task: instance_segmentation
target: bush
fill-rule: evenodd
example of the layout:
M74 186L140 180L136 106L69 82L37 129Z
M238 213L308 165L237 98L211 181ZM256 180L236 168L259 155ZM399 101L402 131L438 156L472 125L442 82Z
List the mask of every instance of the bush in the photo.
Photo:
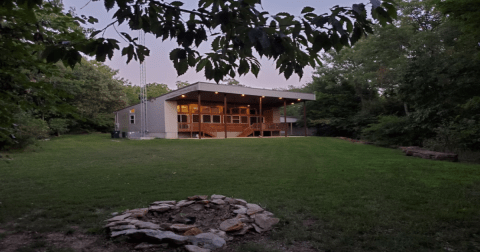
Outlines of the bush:
M48 123L52 133L58 136L67 132L69 123L67 119L58 118L54 118L49 120L49 123Z
M13 147L19 148L23 148L35 142L35 140L40 139L48 138L50 130L47 123L43 120L34 118L30 114L26 113L19 113L14 117L16 127L13 134L14 142Z
M397 146L418 145L420 140L417 134L411 125L410 119L407 117L400 117L391 115L389 116L383 116L379 117L378 123L371 124L366 128L362 132L363 138L382 146Z

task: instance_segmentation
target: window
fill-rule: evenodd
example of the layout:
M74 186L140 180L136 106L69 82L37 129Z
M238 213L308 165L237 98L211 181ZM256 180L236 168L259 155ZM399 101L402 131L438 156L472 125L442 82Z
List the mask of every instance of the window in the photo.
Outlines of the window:
M226 123L231 123L231 116L226 116L225 119Z
M203 122L206 123L211 123L211 116L209 115L202 115Z
M210 107L206 106L202 106L201 109L202 109L201 112L204 113L210 113Z
M242 108L241 110L240 108L240 114L247 114L247 109L246 108Z
M232 120L234 124L235 123L237 124L240 123L240 117L238 116L233 116Z
M221 116L219 115L213 115L213 123L221 123Z
M211 109L211 113L218 114L220 113L220 108L218 107L212 107Z
M246 116L242 116L241 119L241 123L246 123L244 124L248 123L248 117Z
M135 109L131 109L130 112L131 113L135 113Z
M190 113L193 114L198 113L198 105L194 104L190 104L189 107L190 105Z
M130 124L135 124L135 115L130 115Z
M239 109L237 108L232 108L231 112L232 110L232 114L239 114Z
M250 109L249 113L252 115L255 115L256 113L256 109Z
M199 121L199 115L193 115L192 121L198 123Z
M187 115L177 115L177 118L178 122L185 122L183 123L187 122Z
M188 105L181 105L181 112L184 113L188 113Z

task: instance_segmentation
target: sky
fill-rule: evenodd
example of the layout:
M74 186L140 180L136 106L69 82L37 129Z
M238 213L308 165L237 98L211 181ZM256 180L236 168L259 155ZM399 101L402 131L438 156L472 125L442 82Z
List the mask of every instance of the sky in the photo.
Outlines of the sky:
M156 39L152 34L145 34L145 44L150 50L150 56L145 60L146 72L146 83L160 83L167 84L170 89L176 89L175 83L178 81L187 81L190 83L194 83L198 81L207 82L214 82L213 80L209 81L204 77L203 71L197 73L194 68L190 68L184 75L178 76L169 57L169 52L178 47L175 41ZM275 69L275 64L274 60L260 59L261 69L257 79L252 73L240 77L236 76L236 80L245 85L258 88L286 88L290 85L300 87L305 84L311 82L314 69L310 67L304 68L304 75L301 80L297 75L293 74L288 80ZM321 14L329 12L329 9L335 5L350 7L355 3L366 3L370 2L366 0L268 0L262 0L263 10L273 14L280 12L286 12L299 16L303 7L308 6L315 8L315 14ZM96 29L102 29L113 21L112 17L115 12L115 8L107 12L102 1L76 0L63 0L66 10L74 8L77 15L93 16L100 21L92 27ZM126 57L122 57L120 51L116 51L112 59L105 62L110 68L119 70L118 77L128 79L132 84L137 85L140 83L140 66L139 62L133 60L128 64L126 64ZM120 43L120 48L124 48L127 44L117 33L112 27L105 32L104 37L117 39ZM181 8L190 9L196 9L199 0L182 0L186 4ZM126 32L133 36L138 37L138 31L130 31L127 25L122 25L116 28L120 32ZM205 41L198 50L202 53L208 52L211 41Z

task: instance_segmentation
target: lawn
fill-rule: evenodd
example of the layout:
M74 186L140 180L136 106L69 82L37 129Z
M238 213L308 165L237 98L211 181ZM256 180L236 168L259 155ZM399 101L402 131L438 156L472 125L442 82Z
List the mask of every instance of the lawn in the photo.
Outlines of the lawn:
M287 245L308 241L309 245L321 251L480 251L480 165L426 160L404 156L400 150L357 144L333 138L296 138L173 140L158 139L145 141L113 140L106 134L64 136L42 142L35 148L22 153L4 154L0 161L0 225L15 222L16 231L49 232L53 230L67 230L71 226L79 226L86 232L101 234L103 220L113 212L146 206L153 201L174 199L179 200L195 194L222 194L261 204L282 220L270 234L271 240Z

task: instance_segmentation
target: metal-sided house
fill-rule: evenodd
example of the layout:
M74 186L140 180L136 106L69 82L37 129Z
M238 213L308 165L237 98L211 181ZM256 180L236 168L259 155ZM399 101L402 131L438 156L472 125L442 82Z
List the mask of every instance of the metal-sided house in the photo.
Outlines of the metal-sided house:
M239 86L223 85L199 82L190 85L151 99L146 102L124 108L115 112L115 120L116 130L121 131L123 135L132 138L143 136L161 138L220 138L262 136L280 136L280 132L285 132L286 137L288 125L280 122L280 107L306 101L315 100L315 94L262 89Z

